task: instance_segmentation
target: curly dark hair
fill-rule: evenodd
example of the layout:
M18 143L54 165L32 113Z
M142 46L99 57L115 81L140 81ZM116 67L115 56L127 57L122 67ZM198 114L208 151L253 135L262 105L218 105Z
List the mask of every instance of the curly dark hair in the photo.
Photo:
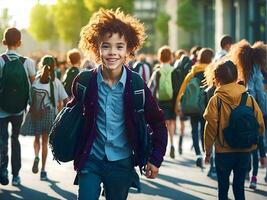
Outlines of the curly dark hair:
M253 69L253 65L256 63L257 67L264 68L266 64L266 55L267 49L263 42L256 42L251 48L251 46L248 41L247 41L243 39L239 42L235 44L232 48L229 53L232 61L236 64L239 74L239 79L243 80L246 84L248 81L251 75Z
M238 75L237 68L235 64L232 61L228 60L226 61L225 61L218 63L219 64L215 67L214 72L215 79L222 85L227 84L234 82L236 82Z
M114 11L111 9L101 9L97 12L93 14L93 15L90 19L89 23L81 29L80 36L79 46L84 53L91 59L97 62L101 61L99 53L99 46L101 41L106 34L110 34L117 33L121 36L124 36L127 43L127 48L130 53L130 58L134 57L135 53L143 44L146 37L145 32L144 25L135 18L127 14L128 15L124 14L119 8Z

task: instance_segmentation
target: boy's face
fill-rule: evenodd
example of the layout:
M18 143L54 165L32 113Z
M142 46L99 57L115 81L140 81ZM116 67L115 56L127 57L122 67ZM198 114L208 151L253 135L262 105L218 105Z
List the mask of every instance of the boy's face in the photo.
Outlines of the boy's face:
M121 68L122 66L125 62L125 60L129 53L127 49L127 43L124 36L121 36L117 33L112 33L112 35L108 34L106 34L103 38L102 42L101 42L99 47L100 57L102 61L103 66L110 70L122 69Z

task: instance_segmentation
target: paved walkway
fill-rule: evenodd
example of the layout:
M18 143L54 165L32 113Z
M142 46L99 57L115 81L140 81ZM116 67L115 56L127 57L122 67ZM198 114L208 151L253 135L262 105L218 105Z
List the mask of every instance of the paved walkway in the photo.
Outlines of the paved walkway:
M190 129L187 123L187 136L184 141L184 153L182 156L176 155L176 159L170 159L168 151L157 179L151 180L141 177L142 193L138 193L133 189L131 189L128 199L133 200L191 200L198 199L213 200L217 199L217 182L207 177L207 169L202 170L199 168L195 167L194 157L194 153L191 149L192 143L189 134ZM0 200L18 200L22 199L27 200L51 200L60 199L75 200L78 187L72 184L75 174L73 170L72 163L67 163L60 165L56 162L52 160L52 155L48 154L48 159L47 168L49 181L40 181L40 174L32 174L31 170L33 159L33 137L25 137L21 136L20 138L22 149L22 166L21 173L22 185L18 187L14 187L10 185L6 186L0 185ZM246 181L246 194L247 200L262 200L267 199L267 183L264 182L264 169L259 169L258 187L256 191L254 191L248 188L249 183ZM233 199L232 191L230 188L229 197ZM176 135L175 140L175 144L178 143ZM104 199L102 196L100 199Z

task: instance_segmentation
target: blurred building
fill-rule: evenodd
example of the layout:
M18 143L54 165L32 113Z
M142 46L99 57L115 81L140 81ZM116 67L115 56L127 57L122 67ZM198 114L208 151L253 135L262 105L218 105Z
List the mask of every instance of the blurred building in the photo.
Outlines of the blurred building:
M245 38L252 43L259 40L266 42L267 40L267 0L200 0L198 1L193 1L195 8L199 10L201 24L200 28L196 29L193 38L194 43L203 46L218 49L220 48L220 39L222 35L227 34L231 35L234 39L235 42ZM172 20L170 28L172 31L169 32L169 44L173 49L184 48L190 45L192 39L189 34L180 28L174 29L175 24L174 22L177 17L175 12L181 0L168 0L170 6L165 7L169 10L165 11L171 14Z
M144 50L148 52L150 52L157 48L157 42L153 42L151 41L156 41L157 35L154 24L156 19L156 17L159 7L159 1L161 0L135 0L134 5L134 15L142 21L145 25L145 30L148 36L149 36L149 40L146 40L145 48Z

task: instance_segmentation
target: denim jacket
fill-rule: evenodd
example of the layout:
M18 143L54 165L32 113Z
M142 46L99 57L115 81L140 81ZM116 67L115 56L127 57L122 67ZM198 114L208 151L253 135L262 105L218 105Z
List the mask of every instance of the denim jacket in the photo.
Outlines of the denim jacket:
M267 115L267 98L266 94L264 90L263 80L263 76L258 66L254 64L253 67L252 73L250 77L247 85L247 89L250 94L255 98L263 114L263 115Z

